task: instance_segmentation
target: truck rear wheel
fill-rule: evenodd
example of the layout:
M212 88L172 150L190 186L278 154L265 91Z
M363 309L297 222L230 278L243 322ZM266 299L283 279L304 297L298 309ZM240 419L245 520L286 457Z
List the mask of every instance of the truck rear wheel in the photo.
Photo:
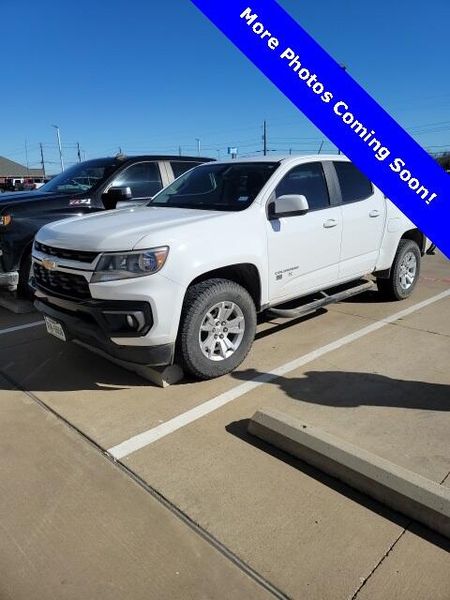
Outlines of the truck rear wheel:
M232 281L224 279L211 279L191 286L186 294L181 321L179 340L179 348L183 365L188 372L200 379L211 379L229 373L242 363L251 348L254 339L256 327L256 312L254 302L246 289Z
M395 258L391 268L389 279L377 279L377 285L379 290L386 296L392 299L397 300L405 299L411 295L417 284L420 272L421 258L421 254L417 243L408 239L402 239L399 244Z

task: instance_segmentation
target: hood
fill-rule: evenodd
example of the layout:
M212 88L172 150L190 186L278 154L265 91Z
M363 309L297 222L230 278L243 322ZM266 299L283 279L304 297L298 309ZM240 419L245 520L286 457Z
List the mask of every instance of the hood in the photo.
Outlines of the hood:
M176 208L146 207L137 207L128 209L107 211L86 216L67 219L46 225L38 233L35 239L47 245L62 248L103 252L110 251L126 251L133 250L143 238L150 236L150 239L158 234L167 232L167 238L172 237L175 229L186 225L220 217L226 214L221 212Z
M67 199L71 197L79 197L79 194L60 194L53 192L42 192L39 190L34 190L32 191L27 191L6 193L0 194L0 210L6 207L19 205L34 201L42 200Z

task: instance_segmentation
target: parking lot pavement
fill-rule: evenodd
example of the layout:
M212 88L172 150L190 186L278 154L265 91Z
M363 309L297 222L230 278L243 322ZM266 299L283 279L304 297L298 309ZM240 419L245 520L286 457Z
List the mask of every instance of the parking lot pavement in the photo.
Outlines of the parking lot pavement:
M189 382L166 389L159 389L141 378L116 366L108 361L72 344L64 344L46 335L43 327L27 332L18 332L14 335L0 337L0 363L14 381L38 394L41 399L106 449L140 432L157 425L218 395L234 388L239 382L231 375L214 381L204 382ZM277 329L279 321L263 325L258 332L259 338L248 358L242 366L242 372L252 369L267 371L359 329L372 321L329 312L318 317L305 320L297 326L280 325L281 329ZM26 348L26 359L24 359L24 343Z
M8 329L17 328L21 327L26 329L25 325L33 326L39 322L42 322L42 319L39 313L35 312L27 314L21 314L17 315L12 313L1 307L0 308L0 331Z
M449 337L427 332L427 310L420 329L409 329L407 317L402 325L391 325L308 365L244 395L238 403L229 405L124 459L125 463L206 527L260 572L293 597L350 598L388 550L395 546L383 567L388 570L391 555L401 562L403 554L409 555L409 535L397 549L396 541L407 524L360 497L330 483L329 479L251 439L246 433L246 421L256 409L267 406L294 413L302 419L439 482L450 472L449 437ZM424 572L416 585L417 596L396 594L397 598L447 598L441 592L450 586L450 560L444 549L436 547L426 539L420 539L421 554L415 566ZM443 319L450 318L449 300L436 305ZM440 573L440 585L433 596L427 595L434 590L436 573ZM239 372L236 379L247 378L258 374ZM327 573L319 580L316 573Z
M8 384L1 380L3 390L0 395L1 425L0 448L2 459L0 463L0 595L2 599L31 600L95 598L124 599L222 598L225 589L227 598L244 598L262 599L274 597L241 570L79 436L22 392L8 390Z
M358 595L358 600L382 600L398 598L406 598L410 600L447 599L449 595L449 577L442 574L448 573L449 567L448 553L441 547L441 541L438 537L412 525L411 530L405 532L393 551L374 573L361 589ZM427 538L423 538L424 532Z
M152 434L164 426L164 434L122 458L123 464L268 581L292 598L349 598L448 599L445 593L450 587L450 562L443 540L333 480L249 437L245 425L256 409L266 406L288 411L317 426L436 481L449 485L450 458L448 442L449 418L450 296L436 298L450 288L450 267L442 256L426 257L421 282L413 297L402 303L384 302L374 291L330 308L322 314L287 324L277 320L260 324L254 350L236 373L212 382L187 382L162 390L82 349L49 339L41 327L0 335L0 366L8 379L33 392L36 397L106 451L146 431ZM18 477L25 467L22 462L16 466ZM87 499L83 496L77 499L82 506ZM75 524L67 523L69 534ZM21 429L12 440L23 436ZM284 365L276 374L266 375Z

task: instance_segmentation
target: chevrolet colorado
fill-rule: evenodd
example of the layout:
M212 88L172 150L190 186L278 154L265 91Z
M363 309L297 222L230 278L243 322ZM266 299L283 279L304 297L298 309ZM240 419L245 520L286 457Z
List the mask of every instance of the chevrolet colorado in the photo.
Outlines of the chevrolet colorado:
M427 250L428 240L345 156L312 156L239 160L206 163L186 173L160 192L145 206L74 218L47 225L38 232L33 250L33 283L36 293L36 307L44 314L48 332L63 340L77 339L126 361L149 365L165 365L177 360L194 376L205 379L220 376L236 368L245 359L254 339L257 313L269 309L282 318L297 316L366 289L374 283L360 280L369 273L375 276L380 291L398 300L409 296L417 284L422 256Z

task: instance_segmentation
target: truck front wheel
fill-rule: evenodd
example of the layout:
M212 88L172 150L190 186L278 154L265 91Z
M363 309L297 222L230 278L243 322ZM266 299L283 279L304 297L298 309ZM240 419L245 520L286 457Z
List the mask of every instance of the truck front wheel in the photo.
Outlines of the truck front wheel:
M395 258L391 268L389 279L377 279L377 285L379 290L386 296L395 300L401 300L409 297L412 293L417 283L420 274L421 254L417 243L408 239L402 239L399 244Z
M29 285L30 278L32 265L31 253L27 252L22 258L22 259L19 271L19 281L17 290L19 297L30 300L33 298L33 294L32 290Z
M211 379L229 373L242 363L253 343L256 327L256 312L254 302L246 289L232 281L224 279L211 279L193 285L188 289L184 303L179 336L179 349L183 365L188 372L200 379Z

